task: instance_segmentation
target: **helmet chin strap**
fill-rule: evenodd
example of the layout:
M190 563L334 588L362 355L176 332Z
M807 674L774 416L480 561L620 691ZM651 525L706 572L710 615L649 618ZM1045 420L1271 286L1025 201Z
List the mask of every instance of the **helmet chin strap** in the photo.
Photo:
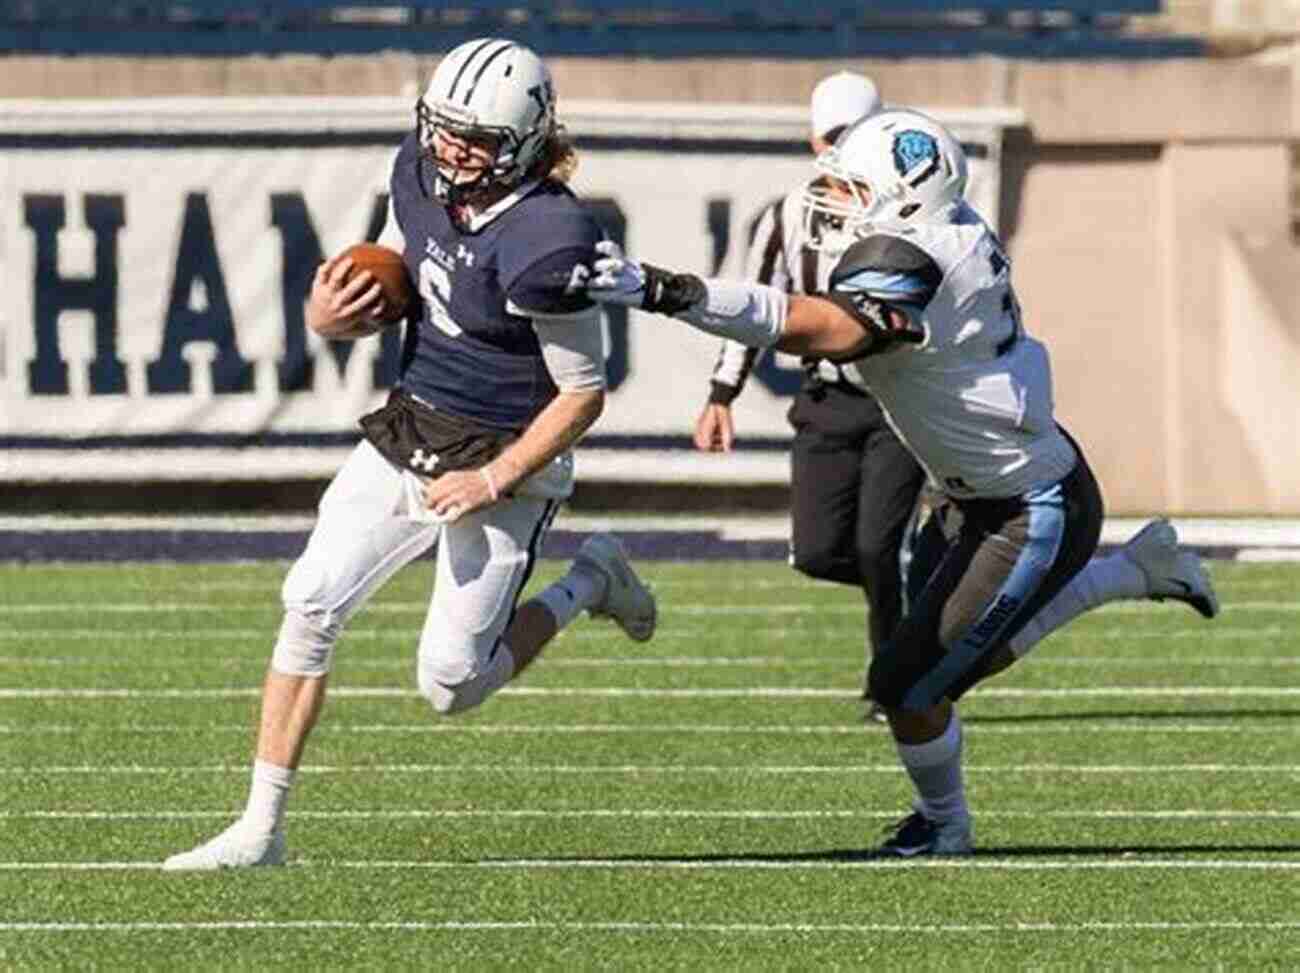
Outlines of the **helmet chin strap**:
M498 157L495 165L482 169L479 174L468 180L457 181L453 175L449 175L431 158L426 162L433 170L435 197L446 204L476 208L485 208L516 189L523 180L522 175L508 175L509 170L513 170L513 155L507 157L505 166Z
M423 164L432 170L433 196L436 200L447 205L472 206L477 203L476 197L490 195L497 186L502 185L499 181L491 179L491 169L484 169L470 179L456 180L457 169L451 168L449 173L433 159L425 155Z
M487 182L468 191L458 192L447 192L440 196L435 194L436 201L448 208L455 222L467 227L477 215L484 212L514 191L516 187L500 182ZM460 188L444 179L442 184L452 189Z

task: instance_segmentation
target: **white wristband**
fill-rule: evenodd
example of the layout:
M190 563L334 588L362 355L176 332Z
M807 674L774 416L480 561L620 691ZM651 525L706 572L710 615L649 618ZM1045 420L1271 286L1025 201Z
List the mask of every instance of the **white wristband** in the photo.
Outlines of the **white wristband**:
M499 492L493 477L487 465L479 468L480 473L487 486L492 502L499 500Z

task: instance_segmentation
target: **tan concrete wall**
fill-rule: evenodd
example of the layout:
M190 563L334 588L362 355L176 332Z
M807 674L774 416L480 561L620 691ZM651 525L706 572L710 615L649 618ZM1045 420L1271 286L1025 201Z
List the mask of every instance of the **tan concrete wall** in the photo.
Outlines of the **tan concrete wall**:
M1300 251L1289 237L1285 207L1289 159L1285 145L1226 142L1047 147L1014 137L1007 145L1003 219L1029 324L1053 349L1060 417L1084 441L1114 510L1200 512L1295 512L1300 506L1300 449L1280 449L1279 415L1293 431L1300 416L1300 383L1276 379L1250 382L1252 363L1266 370L1300 355ZM1252 251L1251 270L1228 242L1243 237L1271 242ZM1268 338L1255 346L1257 329Z
M1008 62L990 58L947 61L679 61L558 59L552 64L562 98L664 101L802 103L815 81L827 71L847 66L873 74L890 101L944 107L1009 106L1024 110L1027 127L1007 133L1001 214L1028 320L1053 348L1060 414L1087 445L1114 512L1300 513L1300 270L1300 256L1291 234L1292 143L1300 142L1300 56L1259 62L1207 60L1142 63ZM376 58L183 59L141 62L97 58L0 60L0 97L307 94L414 95L433 61L394 54Z
M1175 144L1168 146L1162 170L1165 227L1160 237L1168 265L1166 307L1162 317L1170 358L1167 371L1179 382L1166 395L1182 416L1166 436L1173 506L1181 509L1210 510L1225 496L1241 501L1261 499L1264 457L1256 456L1245 437L1242 420L1227 409L1222 393L1221 335L1229 323L1222 318L1226 241L1242 233L1282 240L1287 228L1284 209L1277 202L1285 197L1288 160L1282 146L1197 145ZM1300 392L1289 390L1284 398L1265 404L1264 421L1278 409L1300 417ZM1291 285L1300 290L1300 277ZM1290 499L1300 502L1300 493Z
M1012 222L1004 222L1027 326L1050 344L1053 355L1059 418L1085 445L1112 509L1169 510L1160 442L1134 436L1137 425L1159 438L1164 426L1164 376L1151 367L1162 358L1160 225L1157 146L1051 150L1013 141L1005 158L1004 210L1014 210ZM1126 218L1106 224L1087 225L1095 214L1108 217L1121 211Z
M848 67L874 76L889 99L900 103L957 107L1008 105L1024 109L1041 141L1108 142L1167 138L1245 138L1298 137L1291 111L1296 96L1296 57L1273 56L1266 64L1252 59L1133 62L1010 62L998 58L798 61L680 59L669 62L646 59L556 58L551 63L560 97L638 101L756 102L803 102L816 81L827 72ZM322 58L312 56L148 59L101 57L0 57L0 97L68 97L311 95L387 95L416 88L426 79L437 59L394 53L379 56Z
M1297 378L1300 369L1300 254L1283 239L1244 235L1223 241L1223 268L1217 347L1219 358L1217 395L1227 415L1239 425L1242 452L1250 458L1252 501L1270 514L1294 510L1294 499L1300 491L1300 409L1295 408Z

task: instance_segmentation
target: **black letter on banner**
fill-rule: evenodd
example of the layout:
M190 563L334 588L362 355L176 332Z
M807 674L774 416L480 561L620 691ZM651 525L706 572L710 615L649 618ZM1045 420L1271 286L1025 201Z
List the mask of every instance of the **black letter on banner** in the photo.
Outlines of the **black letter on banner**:
M117 232L125 223L122 196L89 194L83 197L85 220L95 234L95 270L93 278L64 278L58 274L58 231L65 226L65 209L62 195L24 195L25 222L34 232L36 247L33 294L36 359L28 365L30 389L33 395L68 395L68 368L61 355L57 323L62 310L89 310L94 318L95 356L89 368L90 394L116 394L126 392L126 367L116 356L117 326Z
M277 367L280 392L308 391L314 384L314 361L307 355L306 334L303 306L308 296L316 269L324 258L320 242L301 193L284 193L271 196L271 223L280 232L282 245L281 293L283 318L285 323L285 355ZM391 386L396 380L400 350L400 329L392 328L382 334L382 351L374 365L373 383L376 388ZM388 203L387 194L380 194L375 199L365 239L373 241L382 229ZM353 341L332 341L327 344L341 373L345 370L352 351Z
M608 327L610 349L606 364L607 385L610 391L616 390L627 378L629 371L629 353L627 332L628 314L627 308L616 304L608 304L603 307ZM583 201L593 216L612 240L621 247L625 244L627 220L623 210L616 200L609 198L588 198Z
M233 318L216 249L212 224L206 196L200 193L189 193L187 198L174 279L166 317L162 349L159 358L147 365L148 390L152 394L183 393L191 391L190 365L181 357L184 346L195 341L210 341L216 345L217 354L212 366L212 387L215 394L252 391L253 385L252 366L239 354L235 339ZM202 310L191 310L190 299L195 281L203 283L208 307Z
M282 248L281 283L282 311L285 328L284 356L277 367L279 391L284 392L301 391L312 387L314 380L314 363L307 355L305 332L304 307L315 271L323 259L320 242L308 215L301 193L284 193L271 196L271 224L280 231Z
M403 333L401 328L389 327L380 333L381 352L374 364L373 384L376 389L389 388L395 385L399 375ZM365 239L369 242L377 241L384 228L388 216L389 196L386 192L376 195L372 208L370 220ZM409 328L414 334L422 309L418 296L409 313L415 317L415 323Z
M707 229L712 241L712 257L710 275L715 276L719 275L729 247L732 203L728 197L718 197L707 200L706 219Z

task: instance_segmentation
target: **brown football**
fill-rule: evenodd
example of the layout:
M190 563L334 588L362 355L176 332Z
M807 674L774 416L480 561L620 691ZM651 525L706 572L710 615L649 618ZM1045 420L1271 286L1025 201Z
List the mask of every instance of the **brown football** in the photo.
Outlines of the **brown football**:
M355 268L369 271L380 284L387 307L384 321L396 321L404 316L415 295L415 290L408 273L401 254L393 249L372 243L360 243L347 248L342 255L351 259Z

